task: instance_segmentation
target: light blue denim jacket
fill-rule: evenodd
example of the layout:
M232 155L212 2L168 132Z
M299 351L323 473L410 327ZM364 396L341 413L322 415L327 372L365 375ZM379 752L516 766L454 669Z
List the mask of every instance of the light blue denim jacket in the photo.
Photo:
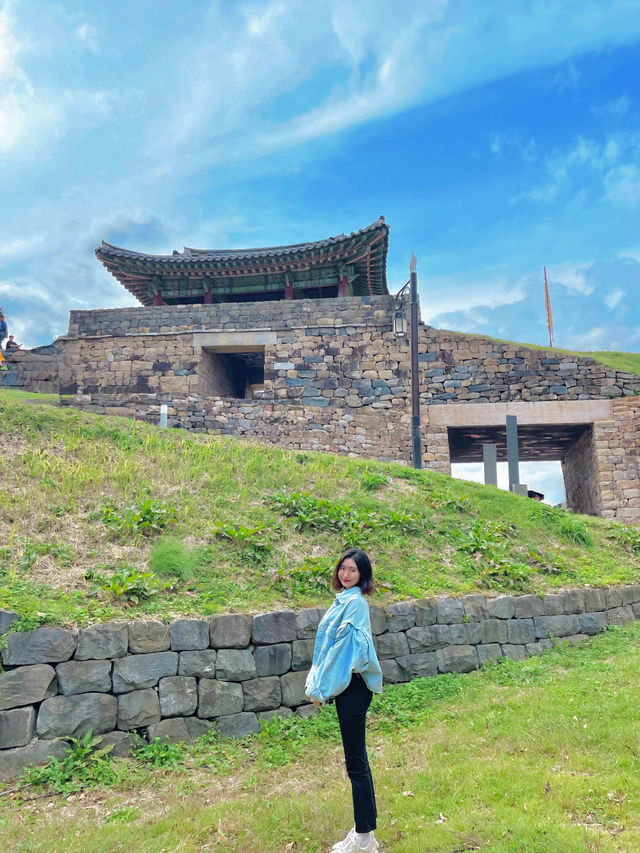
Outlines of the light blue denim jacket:
M382 673L373 644L368 605L359 586L338 592L334 602L319 624L316 636L312 667L306 679L305 692L308 698L324 703L342 692L349 685L353 673L360 673L369 689L375 693L382 693Z

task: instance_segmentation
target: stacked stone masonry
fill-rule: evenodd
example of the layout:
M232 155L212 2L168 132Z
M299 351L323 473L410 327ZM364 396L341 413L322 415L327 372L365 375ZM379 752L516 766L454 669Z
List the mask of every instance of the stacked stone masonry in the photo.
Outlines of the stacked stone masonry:
M168 425L198 432L246 437L296 450L313 450L404 462L411 460L409 340L393 337L393 296L130 308L71 312L68 334L56 341L61 402L95 412L132 416L158 424L160 404L168 405ZM599 420L566 456L564 470L570 508L640 524L640 519L640 441L637 428L640 409L640 377L605 367L593 360L419 326L420 391L424 466L443 473L451 472L448 428L434 408L499 403L538 404L546 402L606 401L611 404L611 418ZM230 350L259 349L264 360L264 385L246 399L231 396L232 384L224 370ZM4 382L29 388L29 361L26 354Z
M25 766L65 754L65 738L80 737L90 730L103 737L103 745L113 745L113 755L126 755L149 739L160 738L190 743L214 727L225 735L239 737L259 731L260 719L293 714L305 716L315 711L304 695L305 679L311 664L315 634L324 609L312 608L299 611L280 611L254 615L224 614L205 619L183 618L166 625L154 620L103 623L79 630L46 627L23 633L8 630L18 615L0 611L0 634L6 633L0 677L0 780L19 774ZM555 642L578 643L612 625L624 625L640 617L640 586L576 590L544 595L441 597L370 607L372 632L386 683L396 683L446 672L469 672L502 657L519 660L551 648Z

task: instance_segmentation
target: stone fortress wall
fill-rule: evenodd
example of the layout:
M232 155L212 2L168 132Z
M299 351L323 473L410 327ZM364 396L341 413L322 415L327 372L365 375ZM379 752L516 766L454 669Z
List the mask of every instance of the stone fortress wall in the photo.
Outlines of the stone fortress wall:
M408 462L411 458L410 419L410 357L408 340L393 337L394 297L378 296L71 311L68 334L56 341L59 391L63 402L95 412L129 415L158 424L160 403L168 405L168 425L195 431L253 438L297 450L316 450L364 457ZM512 412L517 405L519 423L541 423L540 406L554 407L553 423L561 423L565 412L575 423L577 406L590 425L589 432L567 453L563 465L570 508L635 524L640 523L640 377L603 366L595 360L421 326L419 330L420 391L424 466L448 474L451 470L449 432L453 422L479 423L488 411ZM260 349L264 358L264 387L250 399L228 396L230 386L222 372L225 349ZM594 400L600 403L596 415L583 414ZM17 373L29 377L26 358Z
M113 755L125 755L154 737L190 743L214 727L224 735L239 737L258 731L261 718L270 719L274 714L307 716L314 711L304 695L305 679L311 664L315 634L324 609L310 608L298 611L279 611L254 615L224 614L205 619L183 618L166 625L158 621L108 622L77 630L50 627L6 634L0 676L0 780L17 775L27 764L44 762L49 756L61 757L68 748L63 738L83 736L89 730L104 736L102 746L113 745ZM640 618L640 589L639 585L604 589L576 589L547 595L441 597L370 607L372 632L386 683L397 683L447 672L469 672L501 657L520 660L552 648L555 642L578 643L612 625L623 625ZM0 635L8 631L17 614L0 611Z

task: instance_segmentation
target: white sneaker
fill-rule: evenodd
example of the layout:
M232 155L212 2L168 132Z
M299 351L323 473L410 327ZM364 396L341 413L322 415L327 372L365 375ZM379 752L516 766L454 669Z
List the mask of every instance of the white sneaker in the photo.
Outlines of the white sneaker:
M336 843L331 849L331 853L344 853L351 848L346 845L351 845L351 842L355 840L355 825L349 831L346 837L342 840Z
M378 853L379 849L379 845L377 841L373 836L367 845L363 847L358 844L354 827L350 831L344 840L335 845L332 849L332 853Z

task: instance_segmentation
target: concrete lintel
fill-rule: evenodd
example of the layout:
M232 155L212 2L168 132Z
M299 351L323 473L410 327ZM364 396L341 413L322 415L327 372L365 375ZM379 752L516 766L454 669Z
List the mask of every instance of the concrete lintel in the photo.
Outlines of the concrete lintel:
M204 332L193 332L193 344L205 348L211 347L220 352L244 352L249 351L253 348L259 349L263 347L276 344L277 334L273 331L257 331L248 330L244 331Z
M516 415L519 425L586 424L601 420L609 420L612 416L612 401L608 399L595 399L593 400L492 403L459 403L442 406L426 407L428 416L428 426L504 426L507 415Z

